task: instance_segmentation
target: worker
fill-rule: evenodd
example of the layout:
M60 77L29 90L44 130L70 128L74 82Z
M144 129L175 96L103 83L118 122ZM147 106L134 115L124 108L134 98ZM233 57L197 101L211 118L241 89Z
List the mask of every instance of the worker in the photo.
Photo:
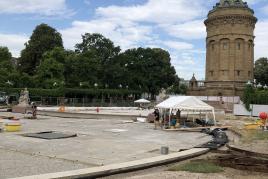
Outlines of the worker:
M155 109L155 111L153 113L155 117L154 121L155 127L154 129L156 130L158 125L159 127L160 125L160 114L158 109Z
M32 102L32 119L37 119L37 107L36 103Z

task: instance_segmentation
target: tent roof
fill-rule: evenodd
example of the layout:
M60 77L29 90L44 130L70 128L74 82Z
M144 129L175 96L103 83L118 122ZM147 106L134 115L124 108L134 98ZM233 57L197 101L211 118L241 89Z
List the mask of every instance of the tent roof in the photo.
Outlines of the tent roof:
M177 109L191 111L213 111L214 109L215 108L211 106L202 101L197 98L193 96L173 96L164 101L156 106L156 108L169 109Z
M133 102L136 103L149 103L151 102L145 99L140 99Z

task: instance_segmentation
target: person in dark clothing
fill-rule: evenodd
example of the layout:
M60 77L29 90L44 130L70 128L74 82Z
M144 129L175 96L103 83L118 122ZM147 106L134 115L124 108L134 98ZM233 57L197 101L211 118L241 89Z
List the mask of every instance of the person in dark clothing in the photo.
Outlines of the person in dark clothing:
M154 124L155 124L155 128L153 129L157 129L157 126L160 126L160 114L158 109L155 109L155 111L153 113L155 117Z

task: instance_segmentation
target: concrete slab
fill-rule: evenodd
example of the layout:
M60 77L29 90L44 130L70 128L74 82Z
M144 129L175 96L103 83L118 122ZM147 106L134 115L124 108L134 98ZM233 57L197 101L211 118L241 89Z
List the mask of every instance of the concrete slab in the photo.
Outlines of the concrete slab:
M195 149L191 149L181 152L174 153L169 155L165 155L134 161L116 164L113 164L101 167L95 167L91 168L72 171L53 173L41 175L29 176L17 178L15 179L63 179L84 178L92 178L114 174L122 172L133 171L133 170L142 169L151 166L153 166L170 162L175 161L182 160L190 157L194 157L208 152L210 150L206 148L193 148Z
M138 160L147 158L160 156L160 150L161 146L168 146L172 152L176 152L182 149L188 149L211 140L211 137L201 133L181 132L171 133L160 130L153 130L153 124L141 123L126 123L122 120L106 119L83 119L61 118L43 116L39 116L39 120L22 120L23 128L21 132L17 133L0 133L0 164L0 178L16 177L41 174L51 172L65 171L80 168L86 168L96 166L101 166ZM20 135L26 133L42 132L43 131L56 131L66 133L76 133L78 136L74 138L55 140L47 140L24 137ZM17 160L15 156L18 155L24 165L28 167L33 166L34 170L25 170L23 165L16 165ZM7 155L7 157L3 162L3 157L7 151L17 155ZM59 161L63 162L60 168L52 163ZM20 115L18 114L0 113L3 115ZM124 132L112 132L116 129ZM15 175L13 166L17 166ZM69 166L69 161L75 165ZM48 165L48 169L43 169ZM30 162L34 160L39 162ZM34 159L30 158L35 155Z

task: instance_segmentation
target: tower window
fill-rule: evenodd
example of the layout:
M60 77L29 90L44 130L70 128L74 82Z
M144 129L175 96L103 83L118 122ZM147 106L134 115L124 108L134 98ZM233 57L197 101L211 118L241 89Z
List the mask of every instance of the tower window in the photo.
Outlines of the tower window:
M228 46L227 43L223 43L223 49L226 50Z
M248 44L248 48L250 51L251 45L251 44Z
M240 50L241 49L241 45L238 41L237 45L237 49Z
M251 77L251 71L248 71L248 77Z
M214 44L212 44L212 50L214 50Z
M210 76L213 76L214 75L214 71L210 71Z
M237 72L237 76L240 76L240 71L238 70Z

